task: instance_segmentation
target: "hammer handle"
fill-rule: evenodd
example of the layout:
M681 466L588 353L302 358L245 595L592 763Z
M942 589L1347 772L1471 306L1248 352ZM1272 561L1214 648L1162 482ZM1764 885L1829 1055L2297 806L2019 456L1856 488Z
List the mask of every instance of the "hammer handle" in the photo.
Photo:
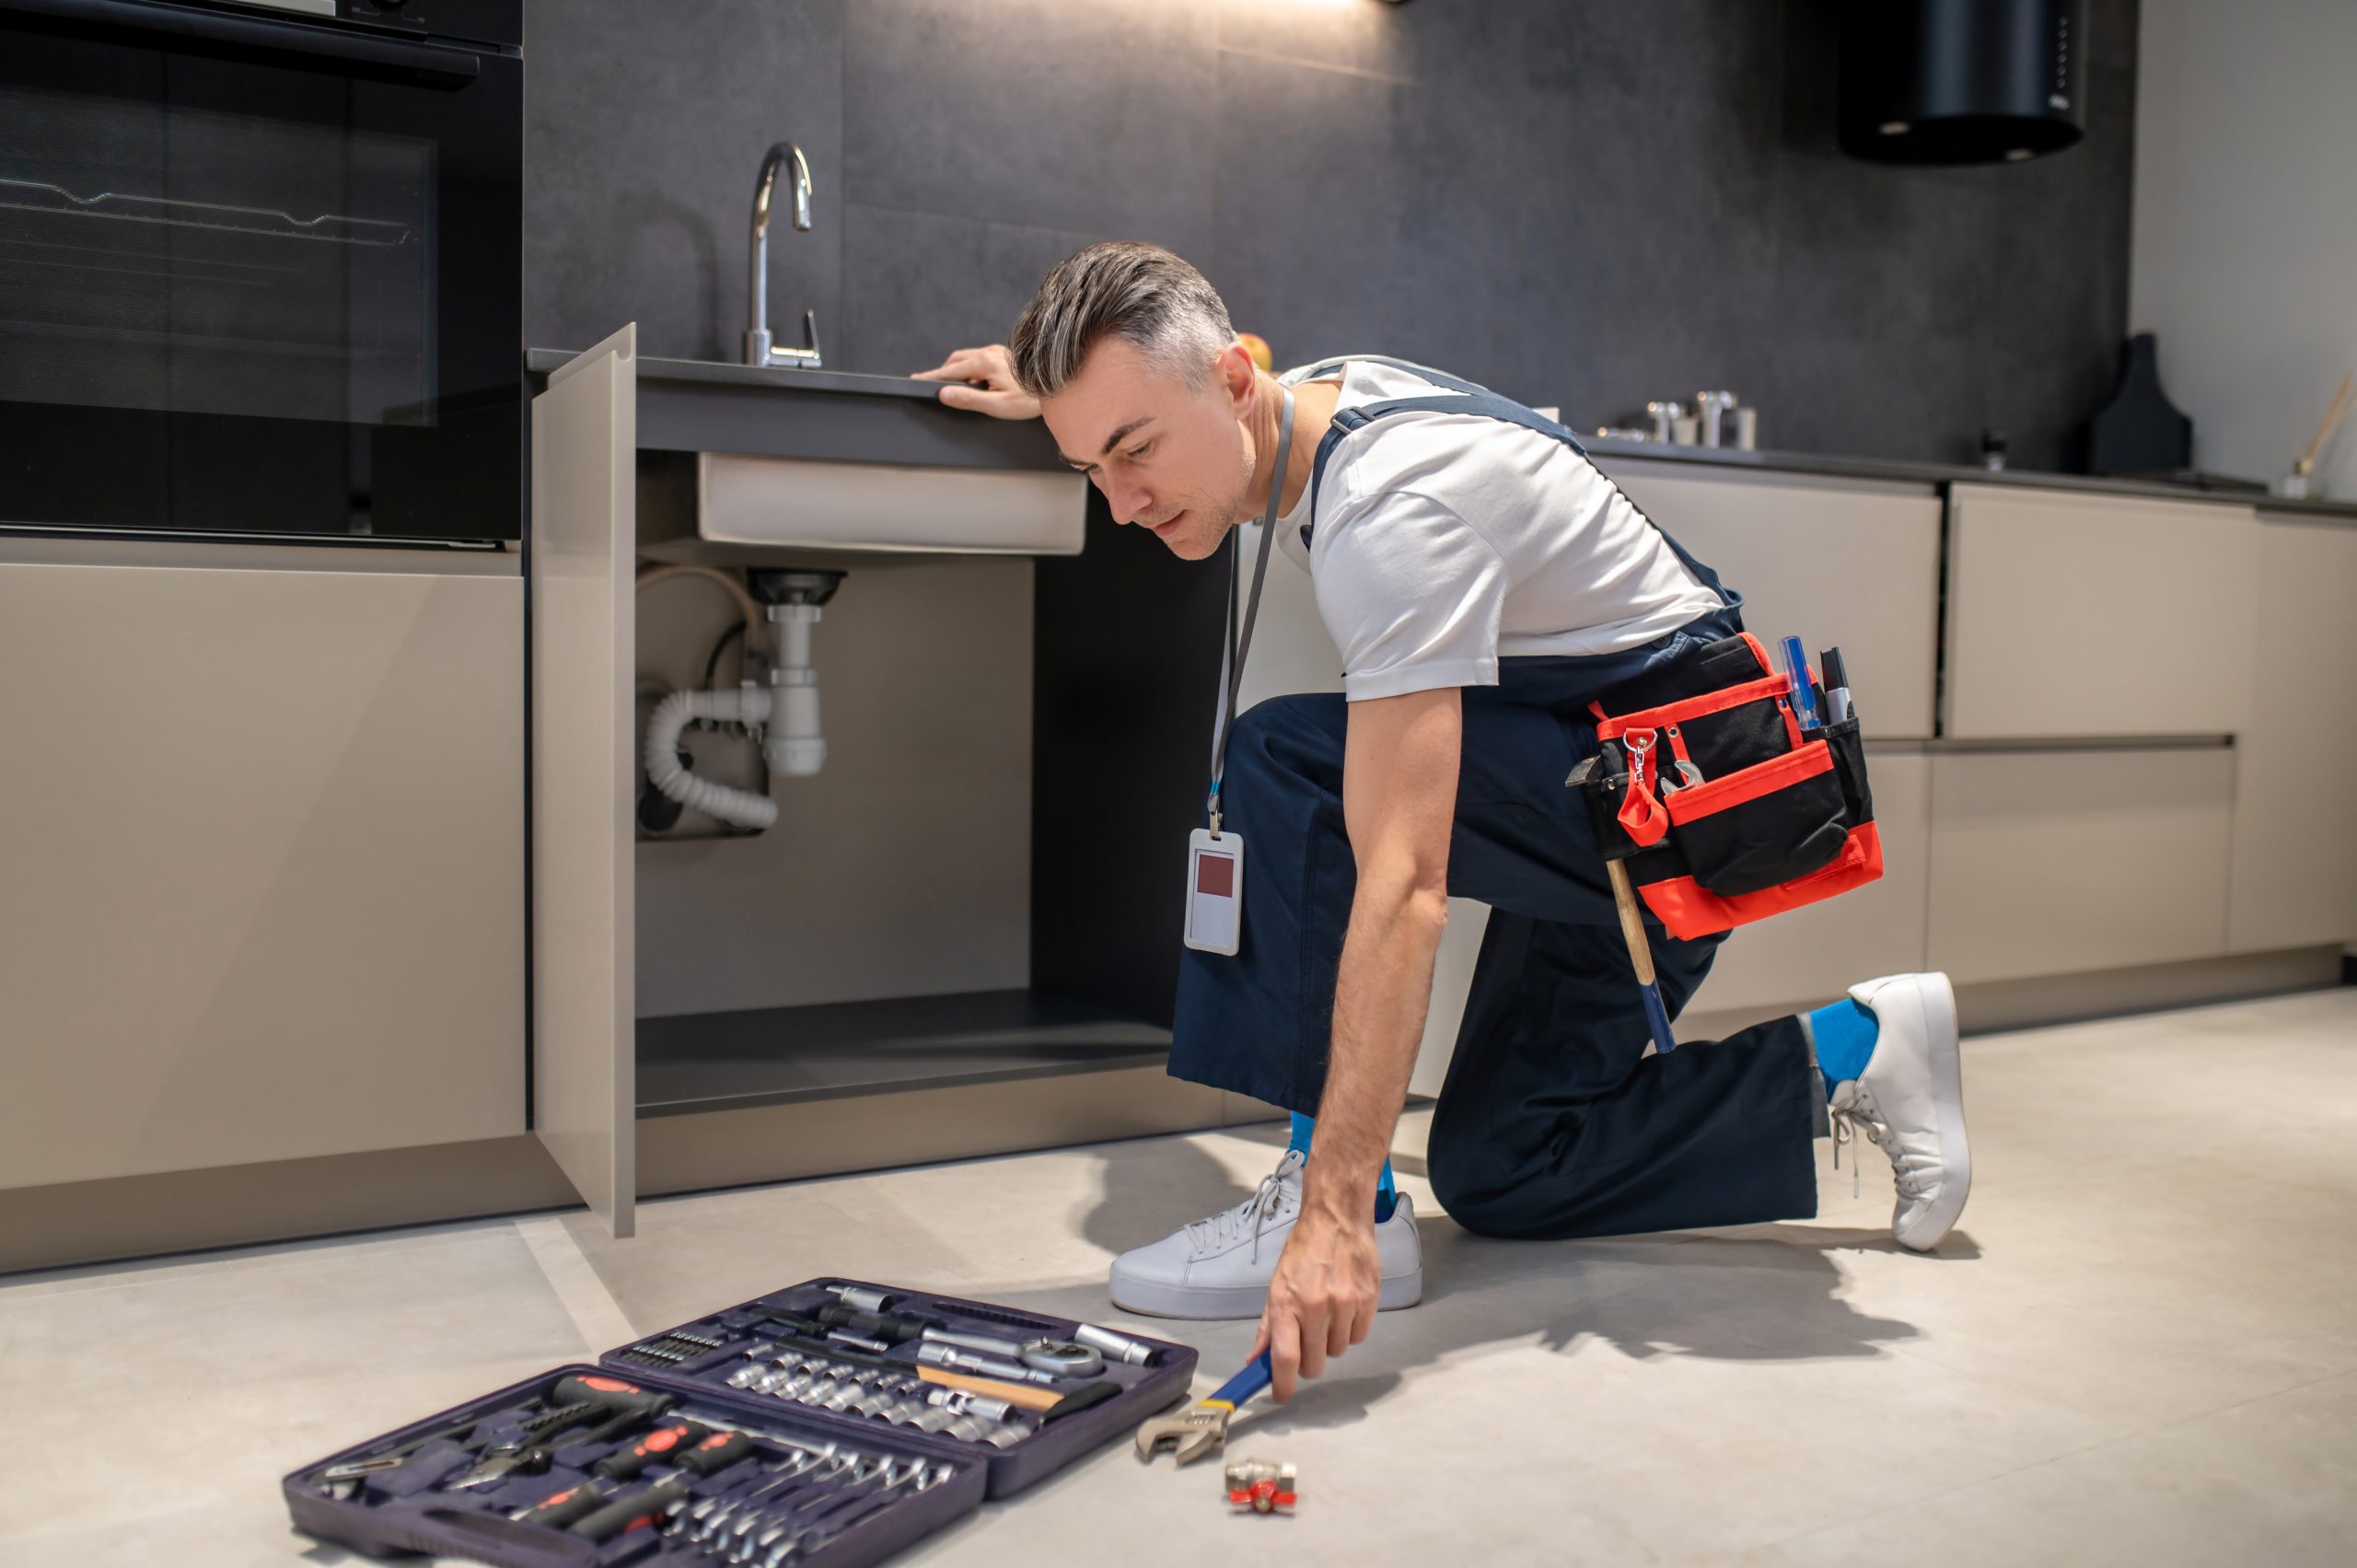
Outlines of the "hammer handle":
M1607 862L1618 914L1632 962L1648 1026L1658 1051L1665 1054L1676 1049L1676 1040L1666 1011L1659 994L1648 941L1637 906L1637 899L1622 861Z
M1607 863L1620 923L1640 984L1649 988L1655 984L1655 977L1647 938L1639 912L1636 896L1624 863L1616 859Z

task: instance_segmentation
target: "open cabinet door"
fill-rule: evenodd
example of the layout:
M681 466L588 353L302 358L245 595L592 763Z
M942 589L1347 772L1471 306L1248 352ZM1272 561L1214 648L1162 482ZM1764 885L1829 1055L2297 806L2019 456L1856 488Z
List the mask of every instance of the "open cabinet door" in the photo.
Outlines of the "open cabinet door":
M635 395L635 324L629 325L553 372L533 406L531 575L534 1129L558 1165L617 1237L634 1229L635 1157L633 862L632 835Z

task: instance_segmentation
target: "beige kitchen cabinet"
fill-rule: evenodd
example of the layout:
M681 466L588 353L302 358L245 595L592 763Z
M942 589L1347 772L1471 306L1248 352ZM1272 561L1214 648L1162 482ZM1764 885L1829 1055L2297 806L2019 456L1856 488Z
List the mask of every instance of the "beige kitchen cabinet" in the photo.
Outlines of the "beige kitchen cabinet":
M0 755L9 760L0 827L0 1187L61 1183L516 1135L524 1130L524 586L511 554L465 575L426 552L25 540L0 543Z
M1608 470L1634 502L1745 598L1745 625L1771 646L1783 634L1801 636L1813 662L1825 646L1842 648L1859 713L1870 738L1923 738L1933 735L1934 659L1937 644L1941 503L1929 485L1825 480L1747 471L1721 472L1641 459L1611 459Z
M1873 750L1867 760L1886 868L1881 880L1833 899L1736 929L1722 946L1709 976L1688 1006L1692 1013L1770 1013L1831 1001L1859 980L1925 969L1928 942L1931 759L1920 751Z
M2225 952L2229 854L2234 825L2235 752L2215 748L2014 750L1940 754L1932 758L1928 958L1959 982L2016 979L2212 957Z
M1945 737L1968 738L2149 737L2236 734L2249 724L2258 617L2259 525L2248 505L1958 485L1951 488Z
M2261 606L2255 647L2258 670L2250 725L2237 739L2228 947L2238 953L2357 940L2357 633L2351 626L2350 607L2357 602L2357 528L2270 519L2258 531Z

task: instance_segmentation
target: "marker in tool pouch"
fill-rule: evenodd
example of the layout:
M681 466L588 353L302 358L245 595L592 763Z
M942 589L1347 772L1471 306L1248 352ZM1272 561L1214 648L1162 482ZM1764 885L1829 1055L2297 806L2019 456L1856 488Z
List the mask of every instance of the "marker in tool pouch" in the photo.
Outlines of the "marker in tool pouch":
M1836 646L1820 651L1819 663L1826 697L1829 722L1838 724L1845 721L1851 716L1851 695L1845 667L1840 648Z

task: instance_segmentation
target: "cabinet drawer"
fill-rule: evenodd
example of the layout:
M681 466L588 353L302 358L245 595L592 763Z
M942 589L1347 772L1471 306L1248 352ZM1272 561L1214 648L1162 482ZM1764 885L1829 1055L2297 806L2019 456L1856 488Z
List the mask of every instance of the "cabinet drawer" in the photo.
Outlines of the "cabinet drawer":
M2223 953L2235 773L2235 753L2219 749L2015 751L1939 755L1932 758L1929 961L1961 982L2028 977L2199 958Z
M2257 636L2257 662L2266 678L2256 689L2251 729L2236 742L2238 770L2229 940L2237 953L2357 939L2357 643L2347 628L2349 607L2357 601L2357 528L2271 522L2261 527L2260 559L2269 608Z
M1812 484L1776 475L1714 476L1674 471L1666 464L1613 459L1608 471L1643 510L1745 597L1745 625L1767 643L1787 633L1803 637L1812 660L1822 647L1842 647L1859 712L1872 737L1920 738L1933 735L1941 504L1928 487L1876 483Z
M2235 734L2247 725L2255 668L2252 648L2258 627L2258 520L2251 508L2212 503L2157 501L1956 485L1950 496L1947 668L1944 735L1965 738L2088 738Z

